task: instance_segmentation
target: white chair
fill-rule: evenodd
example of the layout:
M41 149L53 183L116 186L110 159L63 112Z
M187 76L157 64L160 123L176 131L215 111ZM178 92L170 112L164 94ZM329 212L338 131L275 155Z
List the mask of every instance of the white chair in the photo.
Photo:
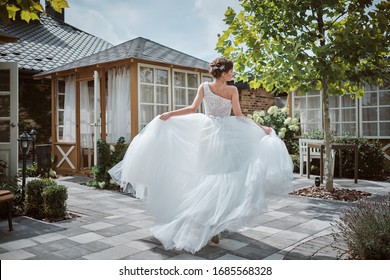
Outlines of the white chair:
M308 139L299 139L299 146L300 166L300 176L303 176L303 167L304 161L306 164L306 174L308 174L308 170L309 166L308 161L308 144L320 144L318 145L324 144L324 140ZM315 159L320 159L320 148L312 148L311 146L310 151L310 160ZM332 157L331 164L331 170L335 169L334 168L334 159L335 157L333 149L331 151L331 159Z
M320 144L324 144L324 140L306 139L299 139L299 147L300 165L300 169L299 167L300 172L300 176L303 176L303 169L304 161L306 164L306 174L308 174L308 145L309 143ZM310 148L310 158L312 159L314 158L319 159L320 157L320 149Z

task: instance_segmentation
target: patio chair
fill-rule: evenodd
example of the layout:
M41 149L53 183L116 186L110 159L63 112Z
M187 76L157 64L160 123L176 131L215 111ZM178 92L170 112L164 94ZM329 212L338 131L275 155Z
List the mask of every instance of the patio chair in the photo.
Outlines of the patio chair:
M300 176L303 176L303 164L306 163L306 174L308 174L308 169L309 165L308 164L308 145L309 143L318 144L324 144L324 140L308 139L299 139L299 148L300 166L299 170L300 172ZM310 148L310 159L320 159L320 149L318 148ZM331 170L335 169L334 168L334 159L335 157L333 149L331 151L332 162L331 160Z

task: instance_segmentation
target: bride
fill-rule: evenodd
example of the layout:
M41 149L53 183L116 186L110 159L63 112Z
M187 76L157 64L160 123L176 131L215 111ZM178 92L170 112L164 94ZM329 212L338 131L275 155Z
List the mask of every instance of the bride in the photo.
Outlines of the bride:
M153 119L132 141L123 160L109 171L112 178L120 184L124 192L134 192L137 197L145 200L151 213L157 218L152 230L153 235L161 242L165 249L185 250L194 254L211 240L215 243L219 243L219 234L223 231L238 231L249 223L250 219L267 209L267 202L273 195L286 194L292 190L293 165L284 143L279 139L271 128L259 125L244 116L240 107L237 87L226 85L233 77L233 62L221 56L210 63L210 72L214 79L213 82L201 84L191 106L162 114ZM204 101L205 114L195 113Z

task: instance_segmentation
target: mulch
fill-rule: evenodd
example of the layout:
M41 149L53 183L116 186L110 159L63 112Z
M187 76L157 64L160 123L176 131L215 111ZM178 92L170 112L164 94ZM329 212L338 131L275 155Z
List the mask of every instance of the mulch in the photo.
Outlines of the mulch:
M327 191L324 185L320 185L319 187L313 185L311 186L295 190L289 194L295 195L322 199L342 201L353 202L371 196L371 193L363 191L355 190L344 188L335 188L331 191Z

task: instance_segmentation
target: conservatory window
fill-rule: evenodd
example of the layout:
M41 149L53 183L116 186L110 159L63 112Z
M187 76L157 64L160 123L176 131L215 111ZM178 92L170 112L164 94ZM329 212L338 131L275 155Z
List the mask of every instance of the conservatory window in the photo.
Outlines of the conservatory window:
M168 68L156 67L148 65L140 65L138 73L139 73L139 128L140 130L144 127L156 116L165 112L169 111L170 104L169 99L169 80L170 80Z
M186 107L192 103L196 96L199 83L199 74L192 72L187 72L176 70L174 72L173 98L174 110Z
M388 138L390 135L390 114L388 113L390 110L390 93L389 86L382 87L366 85L365 88L365 93L361 100L361 113L360 132L361 136L373 138Z

